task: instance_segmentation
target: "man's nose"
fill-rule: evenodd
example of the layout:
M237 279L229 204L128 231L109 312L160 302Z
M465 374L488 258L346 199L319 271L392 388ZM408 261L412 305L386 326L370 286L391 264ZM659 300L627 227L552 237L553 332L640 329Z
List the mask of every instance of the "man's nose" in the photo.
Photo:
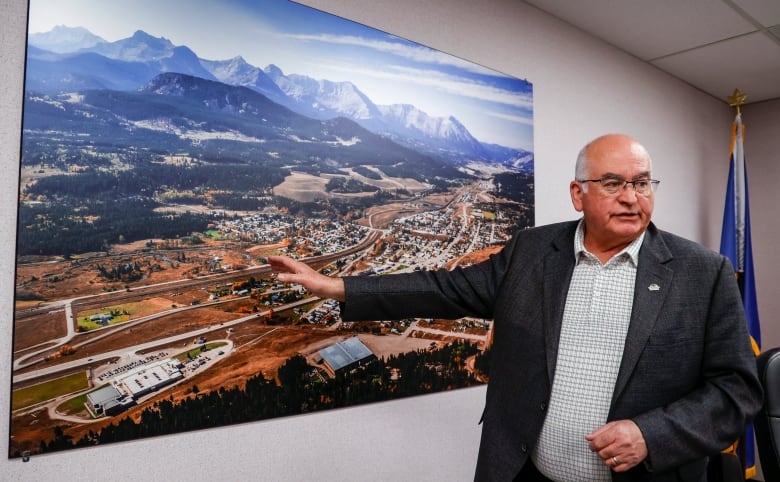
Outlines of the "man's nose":
M626 182L623 186L619 192L618 198L624 200L628 202L635 202L638 197L634 183Z

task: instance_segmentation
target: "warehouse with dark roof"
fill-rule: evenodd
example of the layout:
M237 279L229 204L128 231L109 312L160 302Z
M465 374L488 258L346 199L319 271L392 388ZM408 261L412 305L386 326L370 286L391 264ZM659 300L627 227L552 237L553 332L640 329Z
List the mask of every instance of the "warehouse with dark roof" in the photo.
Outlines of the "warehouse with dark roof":
M363 344L357 336L355 336L330 346L323 349L318 352L326 365L334 374L341 372L348 371L354 368L365 364L377 358L370 349Z

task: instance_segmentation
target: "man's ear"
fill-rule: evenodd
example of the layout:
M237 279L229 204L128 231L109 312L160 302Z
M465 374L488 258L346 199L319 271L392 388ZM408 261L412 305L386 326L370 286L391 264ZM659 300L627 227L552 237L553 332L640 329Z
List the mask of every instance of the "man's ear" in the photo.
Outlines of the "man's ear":
M571 181L570 186L570 194L573 206L576 211L581 212L583 204L582 201L582 197L584 194L582 184L576 181Z

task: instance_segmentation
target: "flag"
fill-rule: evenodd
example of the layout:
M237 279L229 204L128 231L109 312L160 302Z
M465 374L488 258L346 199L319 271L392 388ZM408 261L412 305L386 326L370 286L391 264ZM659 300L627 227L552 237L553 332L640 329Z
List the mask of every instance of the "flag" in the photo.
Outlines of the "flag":
M730 260L734 268L741 294L753 351L757 357L760 352L760 328L753 265L747 177L743 145L744 131L740 114L738 112L732 125L730 163L721 238L720 252ZM739 444L740 457L745 469L745 479L751 478L757 474L752 423L747 428L744 438Z

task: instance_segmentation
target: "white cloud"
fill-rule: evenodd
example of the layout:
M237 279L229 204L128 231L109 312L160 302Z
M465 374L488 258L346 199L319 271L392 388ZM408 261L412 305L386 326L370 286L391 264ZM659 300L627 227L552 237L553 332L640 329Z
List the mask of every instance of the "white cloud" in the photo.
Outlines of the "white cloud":
M365 48L400 57L416 62L457 67L464 70L483 75L496 75L494 71L468 61L459 58L424 46L412 45L398 41L384 41L363 37L326 34L309 35L305 34L290 34L286 37L302 41L310 41L341 45L347 45Z
M532 111L532 98L530 94L510 91L494 87L471 79L449 75L438 71L426 69L416 69L399 65L387 66L381 70L350 66L329 65L330 68L360 75L420 86L426 86L448 94L472 98L476 100L497 103Z

